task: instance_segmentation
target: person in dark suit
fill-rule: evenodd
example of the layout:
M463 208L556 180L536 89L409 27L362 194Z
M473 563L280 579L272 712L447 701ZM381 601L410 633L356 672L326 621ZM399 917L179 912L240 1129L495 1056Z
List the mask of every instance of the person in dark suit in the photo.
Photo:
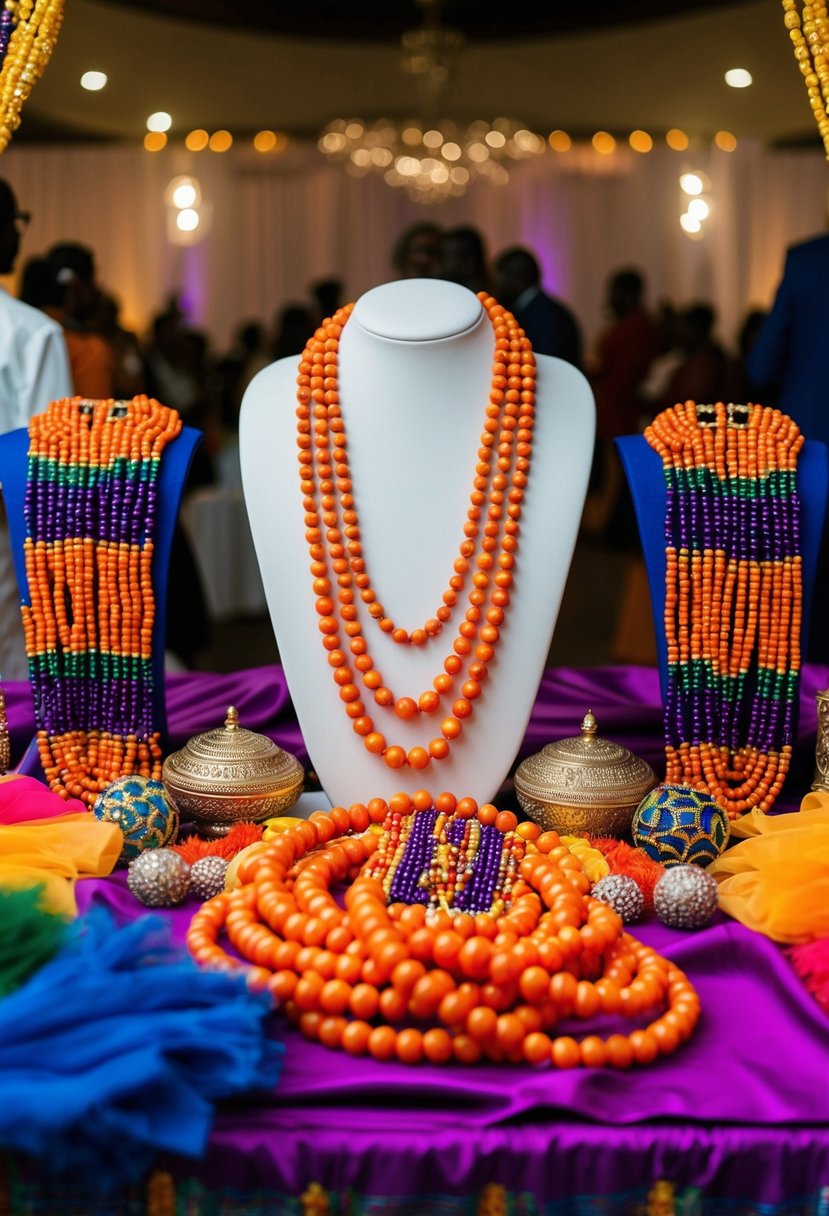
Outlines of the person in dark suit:
M829 238L829 233L792 246L787 251L783 273L770 311L765 317L744 366L761 402L778 406L793 418L805 436L829 443L829 391L826 373L826 351L829 344L829 314L826 309L826 285L829 280Z
M786 254L784 268L771 309L765 317L745 362L745 369L760 402L778 407L793 418L806 438L829 442L829 390L826 373L826 351L829 344L829 318L825 302L826 284L829 280L829 238L828 234L790 246ZM805 659L821 663L829 663L829 528L824 526L812 605L810 637Z
M580 327L573 313L566 305L543 290L539 262L533 253L524 247L516 246L505 250L495 260L496 283L494 294L499 303L511 311L529 339L535 352L561 358L582 369L582 340Z
M439 277L464 286L475 293L482 291L491 293L493 289L492 278L485 237L479 229L470 225L461 225L444 231L441 239L440 268Z

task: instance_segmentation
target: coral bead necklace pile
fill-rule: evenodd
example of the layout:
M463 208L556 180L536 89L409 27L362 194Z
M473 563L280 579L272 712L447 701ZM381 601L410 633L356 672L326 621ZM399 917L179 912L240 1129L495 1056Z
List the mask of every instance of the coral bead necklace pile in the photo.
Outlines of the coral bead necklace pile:
M329 1048L382 1061L472 1065L481 1060L556 1068L626 1068L650 1063L677 1050L693 1034L700 1014L700 999L685 973L626 932L616 911L589 895L591 884L580 861L557 836L488 803L420 790L312 814L239 864L239 886L205 902L193 918L186 938L191 955L204 967L244 971L251 987L266 989L303 1035ZM639 1023L629 1034L613 1028L613 1021Z
M645 431L645 438L662 458L667 488L665 631L669 682L664 717L668 782L689 784L712 795L733 819L755 807L767 812L780 793L791 759L800 674L800 634L803 600L796 465L804 439L794 422L780 411L758 405L698 405L690 401L663 411Z
M28 596L21 607L34 701L39 756L49 786L63 797L76 796L91 806L100 791L118 776L136 773L160 779L161 753L154 725L152 645L155 616L152 570L160 461L165 446L181 432L179 413L144 396L127 402L89 401L79 398L58 400L30 421L28 471L24 510L26 529L24 548Z
M508 610L517 550L522 507L531 460L535 404L535 363L530 344L514 317L483 292L479 296L494 330L493 374L458 557L435 615L409 631L386 614L367 570L349 464L345 426L340 403L338 373L339 338L354 306L346 305L318 328L303 352L298 369L297 437L300 481L318 627L341 701L366 750L381 757L388 767L421 769L448 756L482 692ZM415 696L396 696L385 683L370 653L360 618L358 600L382 633L398 645L424 647L438 637L454 613L467 587L467 606L450 651L428 689ZM438 729L428 744L407 749L390 742L376 727L363 699L371 695L376 705L403 720L437 716L451 695L451 710L440 718Z

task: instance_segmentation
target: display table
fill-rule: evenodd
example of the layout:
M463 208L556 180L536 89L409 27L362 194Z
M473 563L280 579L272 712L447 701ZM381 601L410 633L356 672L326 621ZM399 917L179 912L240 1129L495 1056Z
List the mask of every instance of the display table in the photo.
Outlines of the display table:
M710 927L698 932L672 931L653 919L633 927L634 934L678 963L699 991L703 1013L695 1035L675 1055L647 1068L561 1072L513 1066L415 1067L352 1058L305 1041L274 1014L273 1033L283 1037L287 1051L281 1080L275 1091L220 1110L204 1160L159 1162L177 1186L178 1210L205 1213L372 1212L412 1216L484 1212L563 1213L658 1212L651 1188L661 1180L674 1185L676 1209L723 1213L819 1213L829 1208L829 1019L802 985L779 947L719 913ZM594 710L603 736L623 744L661 771L661 712L657 672L649 667L547 671L518 761L551 740L574 735L587 708ZM281 673L272 666L221 676L199 673L168 676L168 712L173 746L221 722L228 704L237 705L243 726L266 733L308 763ZM829 684L829 668L808 666L803 674L797 760L782 809L794 809L811 781L816 733L815 692ZM77 887L81 910L104 903L123 921L146 911L130 896L122 872L107 880L87 880ZM21 755L33 723L25 685L5 689L15 755ZM87 1213L99 1210L70 1186L61 1207L54 1199L38 1210ZM167 913L180 940L197 905L194 901ZM311 1183L321 1186L328 1207L308 1207ZM39 1182L17 1181L19 1195L37 1196ZM124 1204L99 1211L141 1211Z

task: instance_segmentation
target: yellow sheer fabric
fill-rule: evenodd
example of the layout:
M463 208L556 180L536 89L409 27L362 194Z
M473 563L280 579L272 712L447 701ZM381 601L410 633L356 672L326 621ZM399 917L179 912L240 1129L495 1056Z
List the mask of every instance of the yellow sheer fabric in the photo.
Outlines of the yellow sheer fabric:
M123 835L117 825L99 821L89 811L73 809L84 805L72 800L69 805L40 783L31 778L11 776L0 781L0 886L16 888L43 886L42 905L44 910L71 917L76 915L75 884L79 878L108 876L115 866L123 846Z
M731 824L731 835L738 840L707 868L718 883L720 908L747 926L783 944L801 943L829 935L829 794L810 793L803 799L799 812L776 815L761 814L755 809Z
M0 886L19 888L44 885L44 892L41 903L45 911L74 917L77 913L74 889L77 879L104 876L112 872L123 846L122 833L116 825L99 822L87 811L81 814L67 814L54 819L41 819L36 822L0 827Z

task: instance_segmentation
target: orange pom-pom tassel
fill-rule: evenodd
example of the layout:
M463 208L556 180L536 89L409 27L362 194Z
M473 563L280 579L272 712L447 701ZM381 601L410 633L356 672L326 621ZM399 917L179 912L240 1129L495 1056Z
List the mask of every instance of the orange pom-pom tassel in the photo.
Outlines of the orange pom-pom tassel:
M218 856L230 860L246 846L262 839L264 825L247 822L239 822L233 826L225 836L214 839L206 839L193 835L178 844L171 846L190 865L204 856Z
M633 879L641 889L644 899L644 909L646 913L653 913L653 891L657 881L661 878L665 871L665 867L647 855L644 850L612 837L590 837L590 845L601 852L610 867L611 873L625 875Z

